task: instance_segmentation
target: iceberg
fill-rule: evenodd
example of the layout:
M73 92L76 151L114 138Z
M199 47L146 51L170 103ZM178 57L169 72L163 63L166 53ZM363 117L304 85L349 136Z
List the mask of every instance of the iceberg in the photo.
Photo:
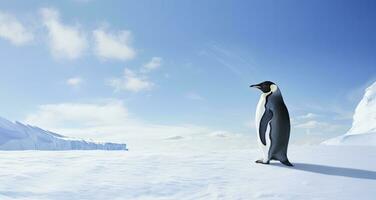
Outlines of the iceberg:
M6 119L0 117L0 150L127 150L126 144L108 143L103 143L88 141L80 139L75 139L63 136L34 126L28 125L18 122L12 122Z
M372 145L370 146L376 145L376 82L375 82L366 89L363 97L357 106L354 113L352 126L349 131L345 134L341 136L324 141L323 144L332 145L342 145L340 144L349 145Z

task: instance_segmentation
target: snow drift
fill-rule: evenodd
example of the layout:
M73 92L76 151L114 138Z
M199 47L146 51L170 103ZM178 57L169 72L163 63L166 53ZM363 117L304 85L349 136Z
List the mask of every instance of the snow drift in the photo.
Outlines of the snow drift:
M44 130L40 128L28 125L23 124L19 122L12 122L7 120L0 117L0 150L126 150L126 144L106 143L99 143L76 139L69 138L49 131Z
M375 82L365 90L365 93L362 99L357 106L354 113L352 126L350 130L344 135L325 141L324 144L335 145L345 144L354 145L376 145L376 82Z

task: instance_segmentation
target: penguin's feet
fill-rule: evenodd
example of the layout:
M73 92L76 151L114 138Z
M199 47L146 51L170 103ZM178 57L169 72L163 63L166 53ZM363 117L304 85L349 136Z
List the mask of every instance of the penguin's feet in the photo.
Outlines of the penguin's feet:
M258 160L256 160L255 163L264 164L268 164L271 162L268 161L264 162L264 160L260 159Z
M287 166L292 167L293 167L293 164L290 163L289 160L283 160L285 161L280 161L281 163Z

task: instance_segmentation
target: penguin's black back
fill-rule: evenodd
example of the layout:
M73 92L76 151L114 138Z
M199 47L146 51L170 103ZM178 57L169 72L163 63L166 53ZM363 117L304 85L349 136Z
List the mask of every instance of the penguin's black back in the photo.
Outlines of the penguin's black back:
M271 143L269 153L269 158L271 159L278 160L282 162L288 162L287 155L287 151L290 134L290 119L288 110L284 102L280 91L277 91L269 96L266 104L266 108L270 109L273 113L273 117L270 124L270 139Z

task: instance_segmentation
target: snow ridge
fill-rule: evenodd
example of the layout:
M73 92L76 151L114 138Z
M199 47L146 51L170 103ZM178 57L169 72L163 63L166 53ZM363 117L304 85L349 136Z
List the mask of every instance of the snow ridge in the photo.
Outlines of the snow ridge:
M371 86L366 89L364 96L357 106L353 117L353 122L352 127L348 132L346 135L362 134L376 132L376 82L374 82Z
M100 143L78 139L74 139L70 138L48 131L44 130L40 128L28 125L23 124L19 122L12 122L0 117L0 150L126 150L126 144L106 143Z
M353 117L353 121L351 129L344 135L325 141L323 144L332 145L339 145L343 144L352 145L376 145L376 82L375 82L365 90L365 93L362 99L357 106L354 113Z

